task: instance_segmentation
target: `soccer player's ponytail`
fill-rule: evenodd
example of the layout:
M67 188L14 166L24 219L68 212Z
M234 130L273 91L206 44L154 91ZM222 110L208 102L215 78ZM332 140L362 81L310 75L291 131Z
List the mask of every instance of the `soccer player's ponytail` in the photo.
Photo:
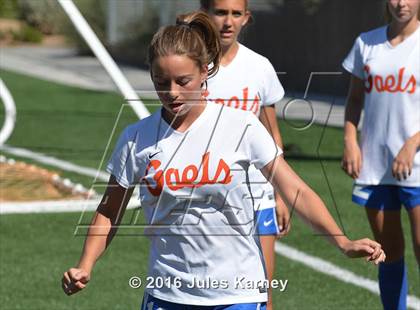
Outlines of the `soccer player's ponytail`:
M178 16L176 25L167 26L162 28L155 34L149 47L149 51L148 60L150 65L153 63L154 59L160 56L177 55L186 55L197 63L198 66L208 66L210 77L217 73L219 67L221 56L221 47L218 33L209 16L205 13L200 11L190 13Z

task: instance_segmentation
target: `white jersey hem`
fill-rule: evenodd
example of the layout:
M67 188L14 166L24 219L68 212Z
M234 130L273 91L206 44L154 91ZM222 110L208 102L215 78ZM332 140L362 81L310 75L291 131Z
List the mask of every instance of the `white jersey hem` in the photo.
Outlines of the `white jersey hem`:
M356 185L361 186L373 186L386 185L390 185L404 187L420 187L420 182L412 183L402 183L397 181L393 182L382 182L378 180L362 181L364 180L357 180L353 183Z

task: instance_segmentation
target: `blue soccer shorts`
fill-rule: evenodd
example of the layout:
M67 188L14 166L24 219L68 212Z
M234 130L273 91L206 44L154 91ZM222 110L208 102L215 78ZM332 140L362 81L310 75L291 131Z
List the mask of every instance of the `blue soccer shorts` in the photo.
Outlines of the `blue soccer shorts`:
M266 303L253 303L235 304L229 305L207 306L201 306L181 304L174 303L166 301L156 298L149 294L145 292L142 305L140 310L266 310Z
M256 220L256 235L276 235L280 233L277 220L276 212L276 208L269 208L267 209L259 210L255 212Z
M400 210L402 205L408 210L420 205L420 187L406 187L394 185L371 185L367 186L359 185L355 185L353 189L352 201L358 204L369 208L387 211L390 210Z
M262 192L256 191L260 196L259 200L254 197L254 203L257 205L255 214L256 222L256 228L255 235L279 235L279 230L276 213L276 203L275 199L274 190L272 186L268 184L264 184L258 189Z

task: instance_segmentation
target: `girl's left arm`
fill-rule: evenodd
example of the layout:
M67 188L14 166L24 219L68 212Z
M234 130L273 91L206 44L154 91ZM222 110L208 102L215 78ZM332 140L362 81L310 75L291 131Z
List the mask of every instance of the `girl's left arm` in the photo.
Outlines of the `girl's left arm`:
M278 125L276 112L275 109L275 105L270 105L261 107L261 112L259 118L261 122L272 136L276 144L283 150L283 143L282 139ZM280 232L279 236L285 236L289 231L291 227L289 210L286 205L281 198L280 194L275 190L276 211L278 223L280 227Z
M345 254L350 257L366 257L367 261L372 261L376 264L385 260L385 254L381 248L380 244L367 238L354 241L349 240L343 233L335 221L322 201L314 191L300 179L281 156L277 157L261 169L265 177L272 182L275 190L279 192L283 200L289 207L294 209L301 218L310 226L328 239L334 245L340 249Z

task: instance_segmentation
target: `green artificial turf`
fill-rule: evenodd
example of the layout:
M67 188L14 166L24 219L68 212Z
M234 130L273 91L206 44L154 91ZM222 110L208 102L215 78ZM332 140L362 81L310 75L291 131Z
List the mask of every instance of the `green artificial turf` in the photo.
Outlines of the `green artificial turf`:
M145 277L147 268L148 242L145 237L129 236L121 231L105 254L97 264L87 290L69 298L62 293L60 283L61 276L64 271L77 263L83 244L83 237L73 235L81 213L43 214L0 215L0 304L3 309L138 309L142 295L142 289L133 289L128 286L128 279L133 275ZM85 90L44 81L9 72L2 71L0 75L12 93L17 104L17 119L15 131L7 143L12 146L26 148L81 165L104 170L102 158L108 158L118 135L125 126L138 120L131 109L125 105L118 121L116 121L124 101L118 94ZM284 142L287 146L286 159L301 177L322 197L333 216L350 238L372 237L363 208L354 205L351 201L352 180L340 170L340 159L342 148L342 129L325 128L321 125L314 125L303 131L295 129L285 122L279 122ZM276 278L290 280L285 292L274 291L275 309L381 309L379 297L365 290L312 270L298 263L277 255ZM375 280L377 268L361 260L347 259L321 237L316 235L293 214L292 229L288 236L280 241L307 253L324 259L364 277ZM406 211L402 213L406 239L406 259L410 281L410 293L419 297L420 288L417 265L413 254ZM92 178L41 165L61 172L63 176L87 186L91 186ZM128 211L124 220L129 223L134 211ZM92 213L83 214L83 220L87 222ZM116 123L115 135L110 135ZM111 137L110 148L106 144Z

